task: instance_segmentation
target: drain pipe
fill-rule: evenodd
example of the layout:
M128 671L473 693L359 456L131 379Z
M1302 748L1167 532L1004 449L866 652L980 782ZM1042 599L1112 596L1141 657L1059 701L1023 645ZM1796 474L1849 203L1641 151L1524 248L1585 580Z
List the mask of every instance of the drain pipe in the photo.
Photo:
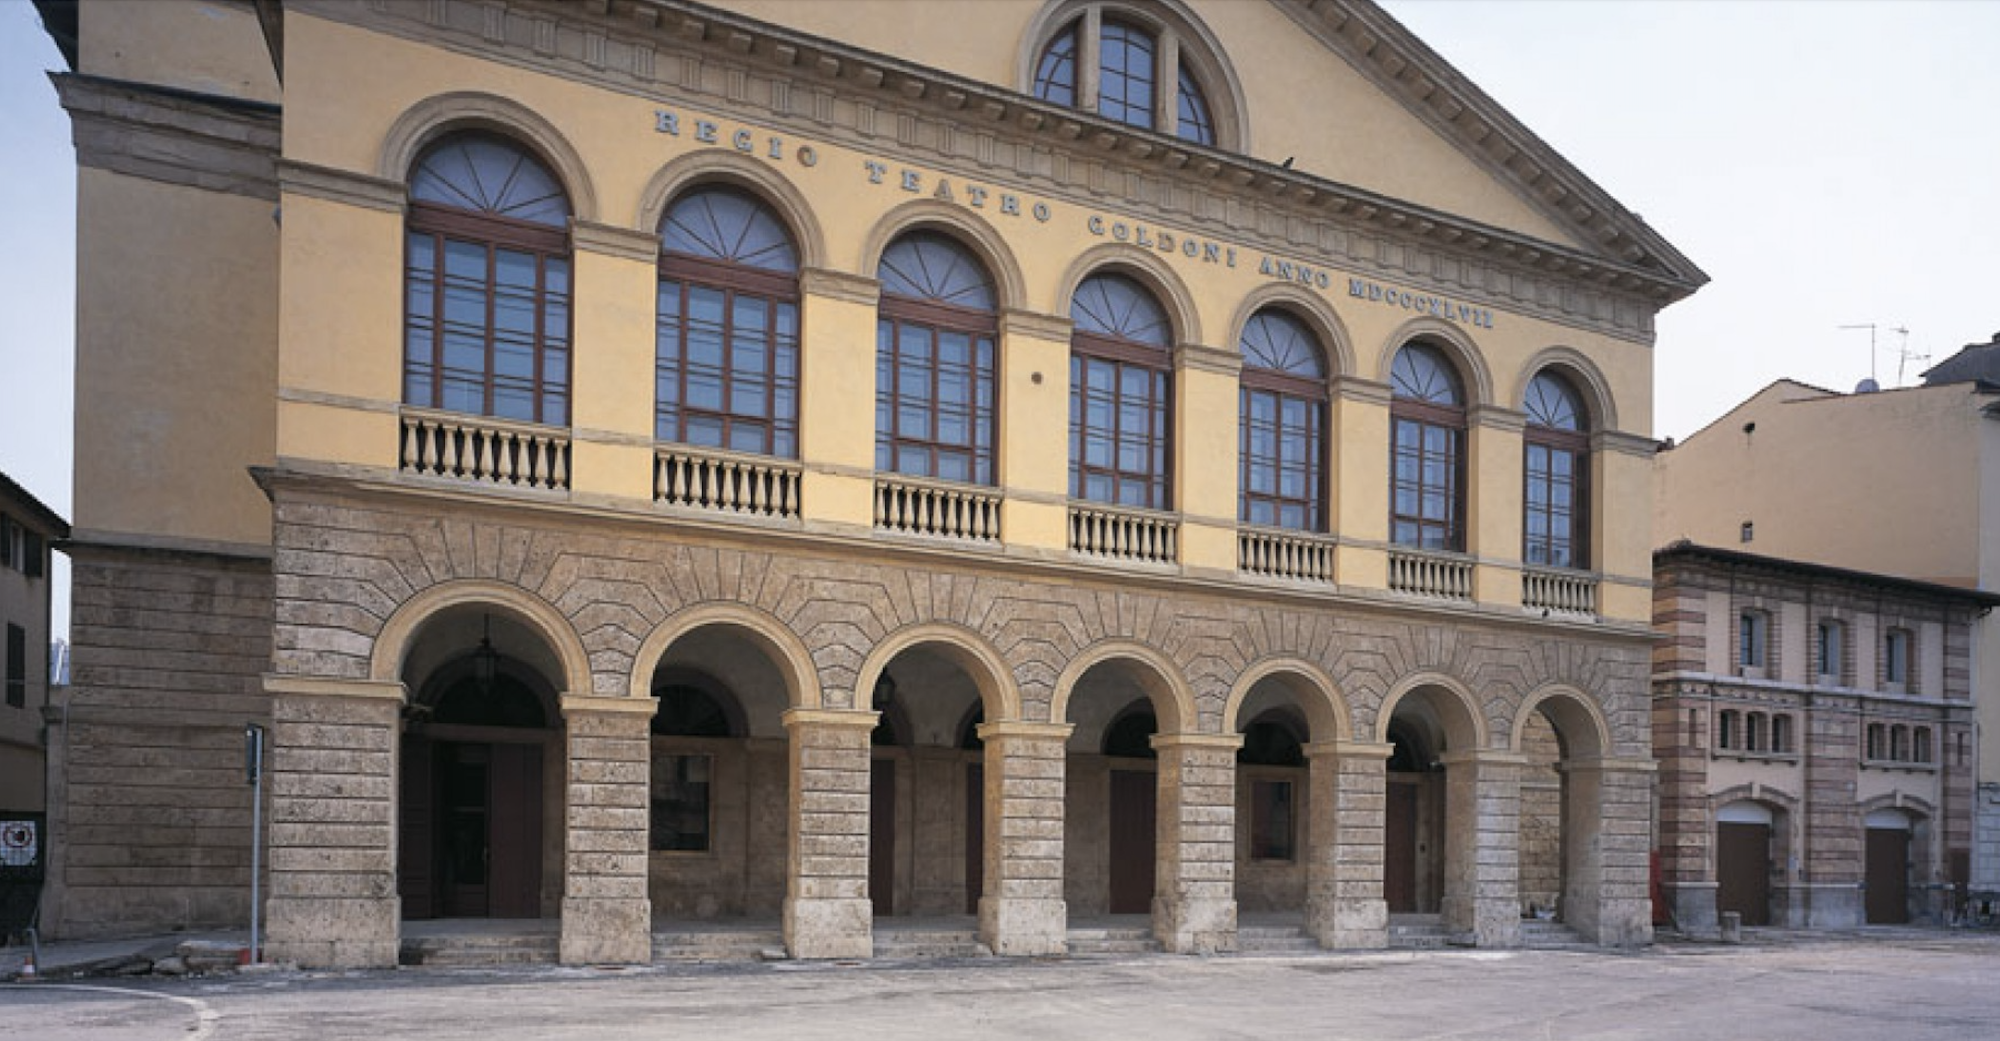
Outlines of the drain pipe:
M259 938L260 914L261 846L261 822L263 801L262 764L265 730L259 723L245 723L246 763L247 780L253 787L250 940L247 953L248 963L254 964L262 962Z

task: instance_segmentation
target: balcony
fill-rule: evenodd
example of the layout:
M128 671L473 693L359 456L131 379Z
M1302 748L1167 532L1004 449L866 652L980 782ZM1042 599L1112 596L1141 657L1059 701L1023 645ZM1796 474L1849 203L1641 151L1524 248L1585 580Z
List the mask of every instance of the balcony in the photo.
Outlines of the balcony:
M1470 558L1460 555L1398 547L1392 547L1389 552L1389 588L1395 592L1428 598L1464 602L1473 601L1474 564Z
M1597 611L1598 582L1595 577L1583 572L1523 568L1522 574L1522 604L1527 610L1594 618Z
M565 491L570 487L571 444L567 432L559 428L512 422L486 417L405 407L401 413L399 467L402 471L490 485Z
M654 499L657 504L726 515L795 520L800 514L801 465L793 461L675 445L661 445L656 451L654 467Z
M1078 503L1069 506L1068 529L1069 548L1074 552L1102 559L1158 564L1174 564L1178 560L1179 522L1172 517L1154 512Z
M1296 531L1242 527L1238 534L1238 570L1245 574L1300 581L1330 584L1335 581L1335 540L1326 536Z
M880 474L876 479L873 500L873 525L877 529L909 534L997 544L1000 540L1001 495L994 489Z

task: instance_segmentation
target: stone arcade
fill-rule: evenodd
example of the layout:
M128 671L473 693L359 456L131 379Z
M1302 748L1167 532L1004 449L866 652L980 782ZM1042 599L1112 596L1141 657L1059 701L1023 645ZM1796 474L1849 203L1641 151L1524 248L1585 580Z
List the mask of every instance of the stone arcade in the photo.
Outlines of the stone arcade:
M879 922L957 918L997 955L1063 954L1078 923L1131 918L1170 952L1238 950L1246 921L1287 923L1326 948L1383 948L1401 915L1488 946L1511 946L1538 915L1606 946L1648 941L1651 359L1654 314L1704 282L1701 272L1370 3L1071 0L920 8L895 3L389 0L38 0L74 69L54 77L75 125L80 175L75 671L50 811L58 849L43 919L57 936L227 924L247 916L248 813L233 741L245 718L271 724L267 953L311 966L392 965L414 919L557 919L564 963L643 962L674 923L772 922L795 958L870 957Z

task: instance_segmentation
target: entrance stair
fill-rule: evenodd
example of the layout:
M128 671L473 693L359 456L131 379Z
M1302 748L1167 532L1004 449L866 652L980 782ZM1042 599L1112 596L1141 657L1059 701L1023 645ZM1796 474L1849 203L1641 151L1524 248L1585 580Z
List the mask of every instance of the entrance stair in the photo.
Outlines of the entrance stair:
M1242 953L1275 954L1312 953L1321 950L1319 942L1307 934L1302 923L1280 919L1270 920L1245 916L1238 919L1238 951Z
M655 922L652 937L653 963L750 961L784 955L784 942L781 928L777 923L756 921L680 922Z
M1157 952L1162 949L1152 934L1151 923L1146 916L1134 915L1088 920L1072 923L1066 932L1067 953L1072 956L1099 956Z
M961 918L927 919L876 918L873 924L873 950L875 958L895 960L990 957L992 951L979 939L976 920L968 916Z
M559 923L553 920L464 919L404 923L398 959L401 965L436 967L476 967L556 963L559 953Z

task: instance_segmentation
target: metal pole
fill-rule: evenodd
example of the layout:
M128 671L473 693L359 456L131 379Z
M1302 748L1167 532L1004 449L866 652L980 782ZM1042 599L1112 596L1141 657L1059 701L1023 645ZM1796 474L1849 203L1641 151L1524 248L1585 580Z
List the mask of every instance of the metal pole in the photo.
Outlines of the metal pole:
M262 759L264 728L253 722L246 724L246 764L249 781L253 788L250 930L249 961L253 964L262 962L259 935L261 857Z

